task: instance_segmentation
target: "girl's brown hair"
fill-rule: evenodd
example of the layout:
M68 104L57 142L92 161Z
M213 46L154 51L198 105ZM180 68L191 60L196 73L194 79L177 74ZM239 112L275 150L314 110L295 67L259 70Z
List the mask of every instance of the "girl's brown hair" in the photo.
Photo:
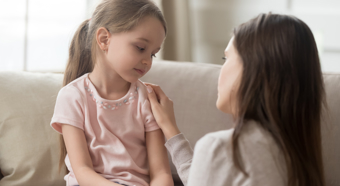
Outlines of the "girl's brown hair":
M268 14L261 14L257 17L241 25L234 30L234 44L243 62L243 71L237 97L238 106L237 111L237 123L233 136L233 156L235 165L247 175L242 166L242 162L239 152L238 139L247 121L254 120L262 126L265 130L269 131L284 154L288 176L288 186L321 186L325 185L322 157L320 124L322 110L325 105L323 80L317 47L312 32L304 22L292 16L272 14Z
M80 25L73 38L70 45L68 63L64 75L63 86L64 86L83 75L90 72L93 70L96 57L96 53L99 49L96 42L96 31L102 26L112 33L117 33L130 31L132 29L138 24L141 19L147 16L152 16L158 19L162 23L166 34L166 22L159 8L150 0L103 0L96 8L90 20L86 20ZM62 135L60 135L60 147L61 153L59 163L59 172L64 165L64 160L67 153Z

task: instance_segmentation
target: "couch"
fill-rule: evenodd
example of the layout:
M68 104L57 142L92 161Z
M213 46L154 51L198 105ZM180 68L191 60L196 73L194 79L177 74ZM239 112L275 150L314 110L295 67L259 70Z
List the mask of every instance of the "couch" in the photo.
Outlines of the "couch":
M62 85L63 75L50 73L12 72L0 72L0 168L3 175L0 175L0 186L60 186L65 185L63 178L64 172L58 173L59 150L58 135L49 125L52 116L57 94ZM230 128L232 124L230 116L219 111L215 105L217 97L217 82L221 66L208 64L181 62L159 61L154 63L151 70L142 80L160 85L168 96L174 101L175 112L179 128L194 146L197 140L207 133ZM324 117L322 125L322 142L326 182L326 186L335 186L340 185L340 80L340 74L324 73L324 79L327 96L328 110ZM172 170L175 184L179 186L181 183L173 165Z

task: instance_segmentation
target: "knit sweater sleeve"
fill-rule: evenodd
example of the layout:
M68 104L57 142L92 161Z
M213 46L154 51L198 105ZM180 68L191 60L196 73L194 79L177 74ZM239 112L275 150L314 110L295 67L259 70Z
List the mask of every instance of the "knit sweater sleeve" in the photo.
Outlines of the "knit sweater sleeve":
M192 161L193 155L193 151L188 140L187 140L183 134L178 134L167 141L165 145L170 154L172 158L172 162L173 162L177 170L178 174L184 185L187 185L187 182Z

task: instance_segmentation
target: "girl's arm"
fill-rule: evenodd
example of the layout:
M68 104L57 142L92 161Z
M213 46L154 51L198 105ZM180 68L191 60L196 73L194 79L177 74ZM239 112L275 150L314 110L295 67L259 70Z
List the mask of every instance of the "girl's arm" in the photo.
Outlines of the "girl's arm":
M148 97L150 101L152 111L156 121L167 139L168 140L174 136L175 136L181 133L177 126L173 107L173 103L165 94L159 86L153 84L147 83L144 84L147 85L148 95Z
M190 146L189 142L179 130L176 123L173 106L173 102L168 98L159 86L147 83L146 83L149 94L148 92L148 97L150 101L152 111L156 121L163 132L168 141L165 145L170 153L173 162L182 181L184 185L187 185L188 176L192 161L193 155L193 151Z
M164 136L161 130L154 130L156 131L147 132L146 135L146 142L148 157L150 173L150 186L172 186L174 185L172 177L169 163L166 148L165 150L164 143L165 143Z
M72 168L74 172L79 185L84 186L91 186L95 185L106 186L121 186L106 179L98 174L93 170L93 166L88 149L84 131L76 127L66 124L62 124L62 131L64 139L65 144Z

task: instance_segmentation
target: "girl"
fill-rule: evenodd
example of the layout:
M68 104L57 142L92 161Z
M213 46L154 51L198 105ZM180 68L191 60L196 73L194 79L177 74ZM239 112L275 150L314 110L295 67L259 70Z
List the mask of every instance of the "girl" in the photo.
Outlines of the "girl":
M68 185L98 185L103 186L134 185L138 186L159 185L171 186L173 183L165 147L163 134L154 119L147 96L146 87L138 80L150 70L152 59L159 50L166 33L166 26L165 21L159 9L150 0L104 0L96 8L91 19L83 22L77 31L72 41L69 51L69 58L64 78L64 87L59 91L51 124L56 131L63 135L61 165L64 158L69 173L64 177Z
M191 186L230 185L319 186L325 185L322 160L320 123L322 108L324 104L324 86L316 44L311 31L305 23L295 17L268 13L261 15L235 28L234 35L225 51L225 62L221 70L218 86L218 99L216 104L218 109L233 116L235 123L235 128L208 134L198 141L193 156L188 142L178 129L175 120L172 103L158 86L148 87L150 101L155 118L168 140L166 146L170 153L180 176L185 185Z

